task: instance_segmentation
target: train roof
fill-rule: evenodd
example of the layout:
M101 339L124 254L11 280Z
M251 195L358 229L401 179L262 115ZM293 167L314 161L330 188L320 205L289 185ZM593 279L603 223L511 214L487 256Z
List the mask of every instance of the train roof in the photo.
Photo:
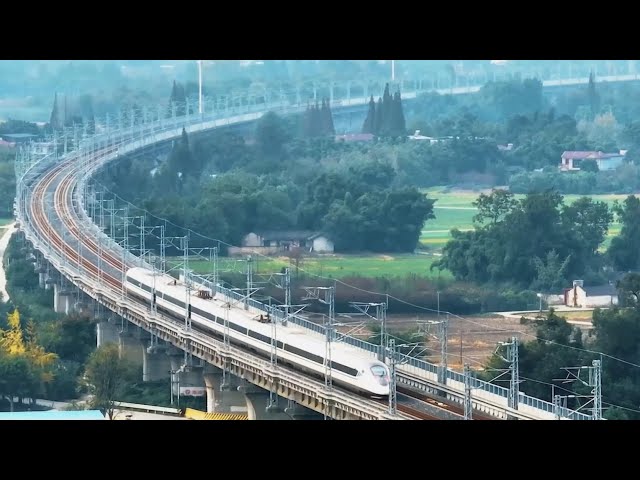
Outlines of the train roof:
M276 328L276 338L280 341L287 343L295 342L298 346L302 344L312 352L324 357L325 351L325 335L290 322L285 326L278 324ZM262 323L257 320L260 314L253 311L247 311L241 308L234 308L229 310L229 321L248 327L257 332L271 337L273 325L268 323ZM225 306L229 300L218 292L212 299L205 299L195 296L192 290L191 301L192 306L204 310L221 318L225 317ZM159 273L155 275L156 289L181 300L186 300L185 284L169 275ZM332 359L337 360L340 355L348 356L352 358L359 358L364 361L378 361L374 353L369 354L363 350L342 342L332 342ZM152 271L139 267L134 267L127 272L128 276L152 286L154 275ZM202 289L210 290L202 285Z

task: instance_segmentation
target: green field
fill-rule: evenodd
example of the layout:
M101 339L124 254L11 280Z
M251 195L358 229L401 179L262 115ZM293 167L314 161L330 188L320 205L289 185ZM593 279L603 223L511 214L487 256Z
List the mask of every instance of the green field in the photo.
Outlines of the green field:
M429 271L430 265L438 258L428 255L405 254L391 255L373 255L326 255L319 257L304 257L299 267L305 272L326 277L339 278L350 276L372 277L385 276L404 276L408 274L437 278L450 279L450 272ZM462 230L473 228L472 218L477 213L472 203L480 193L479 191L446 191L444 187L438 187L427 190L429 197L437 199L434 212L436 217L425 224L420 240L422 246L434 253L440 251L450 238L450 229L455 228ZM287 257L265 257L255 256L254 273L259 274L277 273L285 266L289 266L294 273L295 267ZM240 259L219 258L219 271L245 273L246 262ZM197 260L191 259L188 266L198 273L212 273L211 263L205 260ZM616 199L622 201L627 195L593 195L594 200L605 201L610 207ZM608 246L612 237L620 233L620 224L612 224L603 248ZM575 195L565 195L565 201L571 203L581 196ZM172 259L172 265L180 265L180 259ZM516 195L518 199L525 195Z
M414 254L347 256L333 255L303 258L299 267L305 272L326 277L339 278L350 276L373 277L390 276L404 276L408 274L415 274L421 276L450 279L452 275L448 272L429 271L431 265L435 260L431 256ZM295 272L295 266L285 257L266 257L254 256L253 272L257 274L279 273L283 267L289 266L292 272ZM218 262L220 271L242 273L246 272L246 261L230 258L220 258ZM212 264L206 260L189 260L189 268L200 274L212 273ZM174 265L180 265L179 259L174 259L170 262Z
M451 237L449 231L454 228L464 230L473 228L472 219L477 212L472 204L481 192L477 191L460 190L448 191L443 187L436 187L425 190L429 197L437 200L434 210L435 218L426 222L420 240L421 245L432 251L439 251ZM591 195L594 200L606 202L611 207L616 199L621 203L628 195L605 194L607 195ZM607 248L612 238L620 233L621 224L613 223L610 228L602 249ZM582 196L579 195L564 195L565 203L571 203ZM516 198L523 198L525 195L515 195Z

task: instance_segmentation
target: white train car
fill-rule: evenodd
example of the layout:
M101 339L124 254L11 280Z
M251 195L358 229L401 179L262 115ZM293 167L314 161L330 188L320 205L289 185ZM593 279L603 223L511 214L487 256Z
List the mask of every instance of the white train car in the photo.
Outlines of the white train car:
M326 343L323 335L290 323L285 326L259 322L254 314L237 308L228 310L228 334L231 342L266 357L270 357L272 346L272 335L275 328L278 362L323 378L325 373L325 359ZM220 337L225 333L225 302L206 291L200 297L192 292L188 305L185 286L168 275L155 274L149 270L136 267L129 270L126 275L126 288L129 293L143 300L150 305L155 301L158 310L177 318L183 319L190 314L192 326ZM331 347L332 380L334 384L369 396L384 397L389 395L389 370L386 364L377 360L374 355L343 343L332 342Z

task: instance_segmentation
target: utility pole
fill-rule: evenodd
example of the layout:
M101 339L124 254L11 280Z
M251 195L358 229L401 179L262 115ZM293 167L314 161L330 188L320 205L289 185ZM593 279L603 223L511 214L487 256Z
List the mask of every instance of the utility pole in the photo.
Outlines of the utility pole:
M325 360L324 364L325 368L325 389L328 393L332 391L332 375L331 344L334 338L335 296L335 283L332 287L303 287L308 294L302 299L314 299L329 306L329 314L325 319ZM321 293L324 293L324 298L321 298ZM325 414L325 420L329 416Z
M561 396L559 395L554 395L553 399L554 411L554 415L557 421L561 419Z
M389 415L397 415L397 395L396 372L396 365L395 344L395 340L390 338L389 343L390 371L390 378L389 385L390 389L389 394Z
M602 402L601 379L601 360L593 360L592 367L589 371L590 375L589 383L593 388L592 392L594 396L594 403L593 412L592 416L593 420L602 420Z
M378 358L381 362L385 362L386 352L388 344L387 319L386 313L387 311L387 302L378 303L356 302L349 302L351 306L359 311L364 315L379 322L381 326L380 339L380 343L378 351ZM369 309L374 306L376 310L375 316L369 315Z
M250 294L252 294L253 280L252 257L248 255L247 260L246 273L246 296L244 302L245 311L246 309L247 311L249 307L248 303Z
M472 400L471 393L471 372L469 364L464 363L464 384L465 388L464 405L464 420L472 420L473 412Z
M578 381L587 387L591 387L590 395L572 395L566 397L568 398L589 398L587 402L576 410L576 412L592 404L591 411L591 420L602 420L602 396L601 381L602 371L601 373L602 360L593 360L591 366L571 367L564 367L567 373L567 377L563 379L553 379L567 383ZM588 374L587 380L582 379L580 375L583 370L587 370Z
M449 314L447 313L445 321L440 323L441 333L440 337L441 347L441 360L440 365L441 375L440 383L446 384L447 376L447 354L448 332Z
M516 410L518 409L519 388L519 382L518 347L518 339L514 335L510 342L501 342L496 350L496 354L503 360L509 363L508 371L510 372L510 384L508 400L508 406ZM502 356L498 351L502 347L507 347L506 357Z
M438 382L446 385L447 375L447 346L449 313L447 313L446 319L437 321L430 320L418 323L419 334L424 334L440 342L440 364L438 370ZM438 327L435 333L430 331L432 327ZM426 327L423 331L422 327Z
M278 319L276 315L270 315L271 327L271 352L270 364L273 376L272 377L271 387L269 391L269 402L266 408L266 412L272 412L281 411L278 404L277 385L277 379L276 375L277 367L277 323Z

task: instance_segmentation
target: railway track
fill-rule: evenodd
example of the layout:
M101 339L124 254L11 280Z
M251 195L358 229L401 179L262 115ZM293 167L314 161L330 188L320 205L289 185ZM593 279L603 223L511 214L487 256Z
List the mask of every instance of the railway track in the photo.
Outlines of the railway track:
M421 392L419 393L404 387L398 386L397 389L398 394L401 394L416 400L423 402L432 406L433 407L453 413L464 418L464 408L452 402L447 400L434 398L431 396ZM493 420L495 419L482 414L481 414L474 410L473 413L473 420Z
M50 222L45 214L47 206L46 198L54 182L59 181L53 192L53 202L56 215L61 225L82 247L86 251L97 257L102 257L103 261L117 271L125 273L127 266L123 261L107 249L102 249L91 235L79 224L76 209L73 203L73 190L76 186L75 176L84 167L72 165L73 159L61 163L49 171L37 185L33 193L33 200L30 204L31 215L42 237L48 238L51 246L64 257L89 274L92 279L106 284L118 292L122 289L122 280L101 269L65 241L58 231ZM433 408L450 412L460 416L464 414L463 409L454 404L445 403L426 395L403 388L398 388L398 396L397 411L420 420L441 420L439 416L416 407L421 402ZM113 153L118 145L97 152L91 161L99 161L103 156ZM474 413L474 419L490 419ZM387 403L381 399L382 404Z
M49 240L58 252L70 259L80 268L84 269L96 279L104 282L117 289L121 289L122 282L108 273L100 270L92 263L87 261L83 262L78 252L66 243L48 221L44 214L46 210L45 197L52 184L71 161L60 164L47 173L34 192L35 202L31 202L31 212L35 222L41 233L47 232ZM73 185L73 177L80 168L76 167L68 171L54 191L54 206L56 214L65 228L72 234L75 239L85 247L89 246L89 251L96 255L101 255L115 270L122 270L123 263L105 250L101 252L97 245L90 236L86 235L74 219L74 215L68 206L72 199L69 191ZM99 153L99 158L112 152L118 147L113 147ZM34 208L34 204L39 208Z

